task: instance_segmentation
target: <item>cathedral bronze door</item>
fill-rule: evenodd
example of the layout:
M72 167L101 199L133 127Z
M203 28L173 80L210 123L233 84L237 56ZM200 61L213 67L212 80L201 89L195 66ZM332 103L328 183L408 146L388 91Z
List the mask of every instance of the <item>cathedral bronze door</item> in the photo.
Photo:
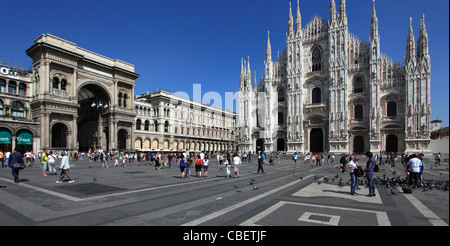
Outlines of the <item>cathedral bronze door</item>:
M320 153L324 151L323 140L323 135L324 137L323 130L320 128L313 128L310 133L310 152L316 153Z
M386 152L390 152L388 153L394 152L394 153L398 152L398 139L396 135L390 134L386 136Z
M264 151L264 140L262 139L257 139L256 144L256 153L258 153L260 151Z
M359 154L364 153L364 137L362 136L355 136L353 140L353 152Z

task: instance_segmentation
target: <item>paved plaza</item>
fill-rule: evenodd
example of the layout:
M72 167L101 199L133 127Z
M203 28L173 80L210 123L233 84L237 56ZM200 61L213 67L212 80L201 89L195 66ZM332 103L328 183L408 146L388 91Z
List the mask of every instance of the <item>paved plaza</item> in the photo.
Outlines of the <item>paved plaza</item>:
M227 178L225 167L212 158L207 178L195 178L195 169L190 170L193 175L187 179L181 179L179 167L174 166L157 171L142 163L129 164L125 167L114 167L111 160L108 168L102 168L101 163L82 160L71 162L70 173L75 182L55 183L59 176L41 176L41 164L36 163L20 172L20 183L13 182L10 168L0 168L0 225L27 225L52 226L61 225L86 226L95 225L118 226L139 226L143 225L158 226L256 226L315 226L319 225L332 226L449 226L449 190L438 189L437 185L449 180L449 164L435 165L429 162L423 179L434 184L432 188L415 188L411 194L404 194L400 186L394 187L379 182L375 197L366 197L368 189L362 181L357 191L359 196L351 196L348 171L343 173L338 170L337 165L326 165L318 166L304 165L300 159L296 166L289 156L285 156L276 166L265 164L265 174L258 174L254 156L253 162L240 165L240 178ZM405 177L402 166L398 163L396 167L382 166L376 176L380 180ZM360 164L365 166L366 159L362 157Z

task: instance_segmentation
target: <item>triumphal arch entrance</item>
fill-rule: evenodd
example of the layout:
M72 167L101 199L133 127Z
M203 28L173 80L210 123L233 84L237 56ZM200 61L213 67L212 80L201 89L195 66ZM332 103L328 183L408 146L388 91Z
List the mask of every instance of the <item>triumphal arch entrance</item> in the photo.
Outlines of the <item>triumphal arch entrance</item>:
M117 151L133 148L135 111L134 106L134 93L135 81L139 76L134 70L134 65L115 59L111 59L79 47L75 44L50 34L43 34L36 39L31 47L25 51L33 61L33 71L34 79L31 106L32 114L35 121L40 123L40 140L37 150L62 150L86 152L91 151Z

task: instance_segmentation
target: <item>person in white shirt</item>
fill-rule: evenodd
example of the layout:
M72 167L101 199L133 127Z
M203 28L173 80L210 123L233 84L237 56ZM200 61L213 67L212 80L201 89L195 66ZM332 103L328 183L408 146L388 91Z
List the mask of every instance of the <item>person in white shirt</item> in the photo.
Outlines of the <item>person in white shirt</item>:
M60 171L61 169L60 179L55 183L61 183L65 176L69 179L68 183L73 183L74 181L69 175L70 164L69 163L69 158L66 153L62 152L62 157L61 164L59 168Z
M414 154L412 155L411 155L409 160L407 163L408 168L409 166L410 179L409 184L413 186L414 187L418 187L420 186L420 182L419 181L422 163L421 156L418 157L418 156Z
M241 164L241 160L238 154L236 152L233 157L232 163L234 168L235 178L239 178L239 165Z
M357 177L355 171L357 168L359 159L361 159L357 156L355 156L348 164L348 169L350 173L351 181L351 195L357 196L358 195L355 190L357 179Z

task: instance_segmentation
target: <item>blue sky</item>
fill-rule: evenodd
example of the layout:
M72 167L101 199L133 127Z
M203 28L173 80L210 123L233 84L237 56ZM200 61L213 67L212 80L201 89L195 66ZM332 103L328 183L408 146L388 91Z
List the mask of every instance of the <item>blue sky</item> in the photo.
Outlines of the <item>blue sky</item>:
M233 92L238 91L241 57L250 57L251 70L256 70L258 81L263 75L267 35L268 30L271 34L272 55L274 60L278 51L282 52L285 48L289 6L289 0L153 0L149 1L115 0L82 0L72 1L50 0L0 0L0 9L2 17L2 29L0 37L0 60L5 64L31 67L31 61L24 52L40 34L49 33L73 42L79 46L111 58L118 59L134 64L136 71L141 76L136 82L135 93L164 89L171 92L183 91L192 96L193 84L201 84L202 94L214 90L224 96L225 92ZM376 6L381 39L381 51L396 61L402 63L406 53L406 41L409 25L409 17L413 18L414 35L418 38L420 18L424 12L428 32L432 67L431 97L432 107L432 119L440 118L445 126L449 126L449 0L376 0ZM372 5L372 0L347 0L347 11L349 30L365 41L369 40ZM328 20L330 0L300 0L303 27L316 14ZM292 0L294 16L297 3ZM338 8L340 0L335 0Z

